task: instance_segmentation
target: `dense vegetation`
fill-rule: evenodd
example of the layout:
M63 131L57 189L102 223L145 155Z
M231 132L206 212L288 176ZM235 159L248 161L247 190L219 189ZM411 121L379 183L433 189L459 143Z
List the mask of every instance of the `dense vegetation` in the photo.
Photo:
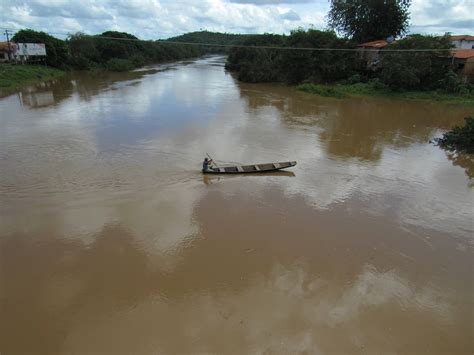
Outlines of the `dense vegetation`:
M443 137L436 139L435 142L442 147L450 151L466 152L467 153L474 154L474 117L466 117L464 126L456 126L450 131L444 134Z
M320 81L324 82L343 79L354 73L355 68L353 58L349 52L335 51L315 51L291 50L290 47L354 48L351 43L343 39L338 38L334 32L310 29L306 31L300 29L293 31L289 36L268 34L248 36L242 43L249 48L235 48L230 51L226 66L227 69L238 72L239 80L250 82L268 82L281 81L292 84L304 81ZM289 49L274 49L250 48L254 46L284 47Z
M150 63L178 60L198 56L205 53L204 48L167 43L163 41L141 41L136 37L130 34L122 32L110 31L94 36L78 33L71 36L65 41L58 39L43 32L37 32L29 29L18 31L11 40L15 42L46 43L47 56L46 60L48 65L59 68L74 68L78 69L107 68L111 70L123 71L132 69Z
M220 47L182 45L170 42L202 43L231 45L240 43L248 35L241 35L204 31L192 32L166 40L152 41L143 41L132 35L124 32L108 31L93 36L79 33L70 36L64 41L45 33L28 29L18 31L12 39L13 42L46 43L47 56L46 61L48 65L58 68L70 68L81 69L104 68L115 71L125 71L151 63L170 61L199 56L211 52L225 52L226 48Z
M331 7L328 15L329 25L333 29L347 37L359 42L358 43L398 36L405 33L408 27L409 14L408 9L412 0L331 0Z
M244 40L245 45L274 46L284 47L289 49L235 48L230 51L227 63L227 69L237 72L239 80L250 82L284 82L292 84L308 83L317 84L344 84L349 85L361 83L366 85L358 85L365 90L375 88L377 92L436 91L452 94L472 95L473 85L463 83L452 70L449 52L451 45L449 37L445 36L440 37L420 35L414 35L392 43L380 51L379 59L382 64L376 71L369 69L365 60L358 51L319 50L315 51L292 49L290 47L302 48L307 47L338 49L356 49L355 43L338 37L332 31L320 31L312 29L305 31L300 29L292 32L289 36L271 35L255 35ZM321 87L313 87L310 91L324 95L339 96L340 91L320 91ZM440 49L437 51L415 52L393 52L392 49Z
M381 80L389 87L395 90L431 90L446 87L444 81L450 73L450 55L449 50L452 46L449 36L440 37L421 35L413 35L388 45L381 53L381 59L383 62L383 67L379 75ZM429 52L392 52L386 51L393 49L439 49L439 51Z
M197 43L202 43L214 45L241 45L245 38L251 35L237 34L221 33L206 31L197 31L195 32L191 32L178 36L167 39L168 42L174 42ZM220 46L212 47L214 46L206 46L207 50L211 50L213 52L225 52L224 48Z

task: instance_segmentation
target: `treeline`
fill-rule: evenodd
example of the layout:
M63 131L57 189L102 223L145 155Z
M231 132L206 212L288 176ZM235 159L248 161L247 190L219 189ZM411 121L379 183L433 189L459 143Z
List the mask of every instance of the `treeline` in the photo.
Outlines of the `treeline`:
M355 48L353 44L346 40L337 37L333 32L309 29L308 31L300 30L293 31L290 36L269 34L249 36L241 43L249 48L234 48L230 51L226 65L227 69L238 72L238 79L247 82L271 82L280 81L292 84L307 81L327 82L346 78L355 72L355 64L353 60L353 55L348 52L338 51L314 51L294 50L290 47ZM283 47L288 49L272 49L252 48L252 46Z
M167 41L174 42L197 43L203 43L213 45L219 45L215 47L211 46L207 46L213 53L218 52L224 52L227 50L220 45L240 45L246 38L252 36L245 34L236 34L213 32L208 31L204 30L204 31L189 32L179 36L169 38Z
M349 40L340 38L332 31L307 30L297 29L287 36L266 34L250 36L242 42L248 46L271 46L289 48L284 49L234 48L229 52L226 68L236 72L239 80L247 82L283 82L291 84L306 83L318 83L322 84L366 82L376 86L396 90L445 90L451 92L469 91L469 85L463 84L460 79L452 70L449 50L452 46L449 36L437 37L433 36L415 35L393 42L379 52L379 60L381 64L377 70L367 69L367 61L362 51L356 51L357 43ZM440 49L436 51L416 52L392 52L391 49ZM290 49L295 48L328 48L328 50L316 51ZM350 49L355 51L341 51L337 49Z
M199 46L192 46L166 43L165 41L142 41L130 34L124 32L108 31L98 35L92 36L81 33L74 34L65 40L58 39L46 33L27 29L18 31L11 40L14 42L25 43L45 43L47 52L46 63L53 67L64 69L82 69L105 68L116 71L126 71L151 63L170 61L199 56L205 54L206 49Z

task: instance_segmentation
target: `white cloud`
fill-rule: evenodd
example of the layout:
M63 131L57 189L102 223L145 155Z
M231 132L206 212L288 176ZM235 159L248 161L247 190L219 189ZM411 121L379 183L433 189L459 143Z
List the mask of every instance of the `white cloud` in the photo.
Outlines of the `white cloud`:
M16 29L27 27L48 32L57 35L80 31L93 34L112 29L131 33L140 38L149 39L165 38L191 31L205 30L235 33L288 33L292 30L299 27L307 28L311 26L320 29L326 28L326 15L329 9L329 1L289 0L205 0L201 1L191 0L172 1L168 0L133 0L129 1L95 0L72 1L62 0L26 0L20 3L13 0L4 0L2 4L3 26ZM413 0L411 8L411 25L410 32L441 34L447 31L455 33L474 33L474 26L471 13L472 0L449 0L445 1L433 0Z

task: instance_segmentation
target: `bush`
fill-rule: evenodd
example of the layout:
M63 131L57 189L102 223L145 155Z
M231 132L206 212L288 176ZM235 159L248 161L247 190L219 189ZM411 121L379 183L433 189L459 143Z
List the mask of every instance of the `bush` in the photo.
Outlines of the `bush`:
M118 72L122 72L131 70L135 68L133 62L129 60L117 58L113 58L109 60L108 61L106 65L106 66L108 70Z
M452 151L456 150L457 151L464 152L472 154L474 153L474 117L465 117L465 126L456 126L450 131L444 134L443 137L434 140L434 142L443 148Z
M395 42L387 46L386 49L400 49L405 50L428 49L438 49L437 51L415 52L390 52L382 50L381 55L383 66L380 75L381 80L392 89L401 91L406 90L433 90L439 88L441 80L445 78L450 69L449 66L449 50L452 46L449 35L441 37L418 35L411 35L411 36Z
M354 74L347 79L347 83L350 84L354 84L359 83L363 81L361 75L359 74Z

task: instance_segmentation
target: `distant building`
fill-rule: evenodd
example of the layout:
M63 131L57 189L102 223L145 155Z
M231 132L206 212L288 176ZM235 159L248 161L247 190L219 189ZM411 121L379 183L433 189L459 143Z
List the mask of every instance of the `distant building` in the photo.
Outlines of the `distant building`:
M368 70L375 70L379 69L381 64L380 61L380 50L388 45L388 42L385 40L377 40L360 44L356 47L359 54L359 58L364 61Z
M9 52L8 42L0 42L0 62L5 62L9 60L8 52ZM10 53L12 53L12 50L14 43L10 42Z
M465 80L470 82L474 82L474 49L470 49L456 48L451 51L452 55L452 63L454 70L460 74Z
M468 35L452 35L450 36L452 44L454 45L456 49L474 49L474 36Z

